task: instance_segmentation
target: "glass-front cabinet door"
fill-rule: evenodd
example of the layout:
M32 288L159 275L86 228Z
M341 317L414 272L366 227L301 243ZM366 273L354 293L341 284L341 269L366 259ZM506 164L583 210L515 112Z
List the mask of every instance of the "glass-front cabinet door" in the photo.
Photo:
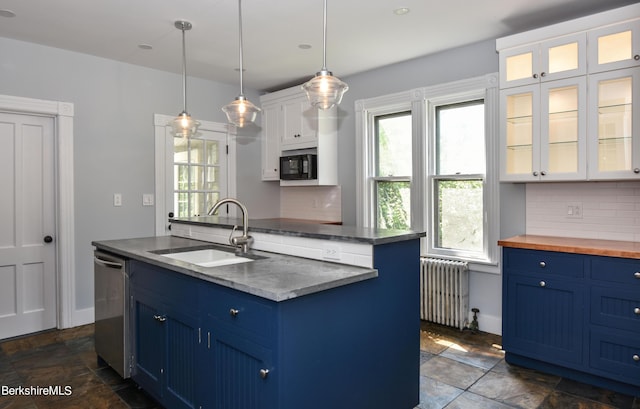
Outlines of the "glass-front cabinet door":
M632 22L623 23L589 32L589 54L588 69L590 73L593 73L616 69L632 67L640 67L640 19Z
M521 87L502 90L500 95L501 103L500 118L501 151L501 181L527 181L538 180L539 175L534 173L539 166L540 146L539 120L540 116L540 87L535 85Z
M640 68L629 68L591 75L589 79L589 109L593 112L589 120L589 178L598 179L640 179L640 133L638 129L640 125L640 110L638 106L640 102Z
M582 33L576 35L566 36L532 45L506 50L500 52L500 87L505 88L531 84L582 75L586 74L586 35Z
M542 180L578 180L586 178L586 131L587 119L585 114L586 110L586 78L584 77L573 78L545 83L541 85L541 155L539 172Z

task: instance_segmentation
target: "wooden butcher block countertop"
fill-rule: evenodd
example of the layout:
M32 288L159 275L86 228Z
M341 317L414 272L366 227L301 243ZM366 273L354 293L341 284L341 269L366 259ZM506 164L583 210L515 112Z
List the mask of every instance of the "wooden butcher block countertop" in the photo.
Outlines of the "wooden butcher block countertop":
M640 242L574 238L566 237L543 236L537 235L520 235L497 241L500 246L507 247L549 251L604 256L640 259Z

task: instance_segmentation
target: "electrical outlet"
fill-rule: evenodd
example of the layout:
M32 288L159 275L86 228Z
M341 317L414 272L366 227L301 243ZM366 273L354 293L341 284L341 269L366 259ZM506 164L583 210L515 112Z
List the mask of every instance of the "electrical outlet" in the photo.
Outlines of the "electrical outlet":
M119 193L114 193L113 198L113 205L117 207L122 206L122 195Z
M571 202L566 204L566 217L569 218L581 219L583 216L582 207L582 203L580 202Z
M334 244L324 244L323 247L323 251L322 255L323 259L332 260L340 260L341 256L340 252L340 248L338 245Z

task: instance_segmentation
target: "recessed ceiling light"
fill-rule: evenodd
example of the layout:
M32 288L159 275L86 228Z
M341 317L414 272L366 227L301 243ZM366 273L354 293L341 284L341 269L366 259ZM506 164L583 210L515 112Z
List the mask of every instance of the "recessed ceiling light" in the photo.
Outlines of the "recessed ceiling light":
M410 11L410 9L406 7L400 7L402 8L398 8L393 11L395 15L404 15L409 13Z
M16 16L15 12L12 11L7 9L0 9L0 16L2 17L11 18Z
M153 48L153 46L152 45L143 43L144 44L139 44L138 47L143 50L152 50Z
M300 44L299 43L298 48L305 50L312 48L313 47L309 44Z

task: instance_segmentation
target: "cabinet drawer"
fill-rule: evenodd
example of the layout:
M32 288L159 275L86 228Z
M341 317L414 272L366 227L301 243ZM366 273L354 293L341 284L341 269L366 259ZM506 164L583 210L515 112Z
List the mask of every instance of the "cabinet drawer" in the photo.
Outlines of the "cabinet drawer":
M600 325L640 332L640 293L637 289L631 288L614 288L610 287L592 286L591 291L590 300L591 322Z
M503 255L504 269L512 273L531 275L537 276L546 274L573 277L584 277L584 256L575 254L508 248L504 248Z
M132 279L134 283L134 290L139 289L149 291L162 297L163 301L168 304L187 309L196 309L198 304L197 291L197 281L193 278L180 273L168 270L142 262L138 262L134 260L130 265Z
M207 288L214 291L205 291L205 305L206 313L217 321L228 325L232 328L253 335L265 338L272 335L272 329L274 325L274 309L266 302L262 302L254 296L223 288L217 288L210 285Z
M637 333L625 331L594 327L591 331L590 347L590 367L608 377L635 385L640 387L640 335Z
M591 257L591 278L595 280L599 280L607 282L619 283L636 287L636 292L640 287L640 260L619 258L601 257Z

